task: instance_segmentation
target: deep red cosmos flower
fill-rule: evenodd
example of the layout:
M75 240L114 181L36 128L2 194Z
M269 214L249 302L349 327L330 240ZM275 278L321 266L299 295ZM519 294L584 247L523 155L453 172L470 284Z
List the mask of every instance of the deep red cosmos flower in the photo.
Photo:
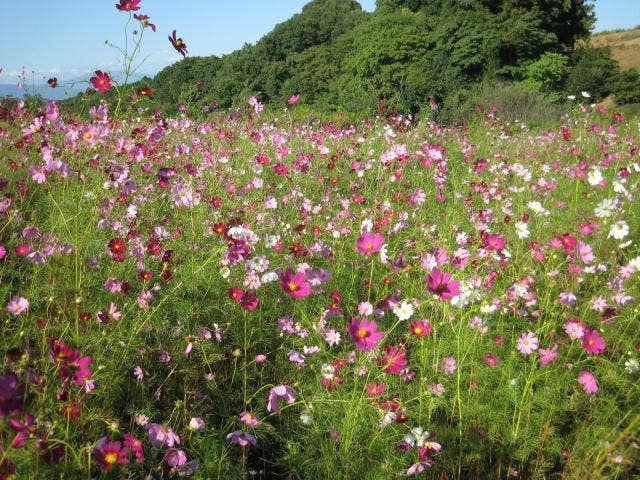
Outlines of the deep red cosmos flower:
M57 77L52 77L47 80L47 83L52 87L50 88L55 88L58 86L58 82Z
M147 87L143 87L138 89L137 92L138 95L144 97L148 97L152 95L153 94L153 90L152 89Z
M115 5L118 10L123 11L129 12L132 11L137 11L140 9L139 5L141 0L120 0L118 4Z
M170 42L177 51L184 57L186 56L187 50L187 44L180 38L176 38L176 30L173 30L172 35L168 37Z
M111 87L111 79L108 73L105 73L100 70L95 70L95 76L91 77L90 81L95 88L101 93L107 92Z

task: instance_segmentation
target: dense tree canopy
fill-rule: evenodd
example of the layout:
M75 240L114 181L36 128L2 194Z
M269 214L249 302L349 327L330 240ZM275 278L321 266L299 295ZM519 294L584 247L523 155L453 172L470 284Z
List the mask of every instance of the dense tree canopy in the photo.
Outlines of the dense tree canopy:
M602 98L611 92L619 68L608 51L586 48L575 49L576 41L588 35L594 23L593 6L586 0L378 0L375 13L364 12L356 0L313 0L298 14L278 25L254 45L246 44L243 48L222 57L189 57L163 70L151 81L141 82L155 91L150 103L169 111L184 103L195 113L213 104L227 107L243 103L249 95L257 95L263 102L282 105L290 95L301 94L301 101L321 111L347 110L355 112L374 108L381 99L402 111L418 113L433 99L447 107L467 102L474 88L489 81L510 82L556 101L577 90L591 90L596 98Z

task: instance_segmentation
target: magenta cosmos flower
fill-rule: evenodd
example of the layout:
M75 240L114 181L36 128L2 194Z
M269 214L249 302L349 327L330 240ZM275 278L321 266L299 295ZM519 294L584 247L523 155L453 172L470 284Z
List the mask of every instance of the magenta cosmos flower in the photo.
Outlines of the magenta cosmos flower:
M432 270L431 274L427 274L425 278L427 282L427 289L438 296L441 301L448 301L460 294L459 286L460 282L451 280L452 276L449 272L442 272L437 268Z
M488 250L499 251L503 250L506 246L506 242L504 237L498 234L490 234L485 237L486 247Z
M287 269L285 273L281 274L280 281L282 289L289 295L295 299L303 298L311 294L311 285L306 281L306 277L305 273L301 272L294 273L291 269Z
M599 330L595 329L590 331L589 330L585 330L582 341L582 347L590 354L595 355L599 355L605 351L605 342L604 338L600 336L598 331Z
M359 253L366 255L368 255L379 252L381 248L384 243L384 237L380 234L375 234L371 232L366 232L360 236L357 241L356 247Z
M583 385L584 392L588 394L592 394L597 392L599 387L596 379L594 375L587 371L580 371L578 378L578 382Z
M139 5L141 0L120 0L119 4L115 5L118 10L127 12L136 11L140 10L140 9Z
M366 319L358 320L357 318L353 318L348 326L348 330L357 348L361 350L374 349L377 347L379 341L384 337L384 332L377 332L377 323Z
M287 385L279 385L272 388L269 395L267 407L268 412L269 411L280 415L281 411L278 401L283 399L288 404L294 403L296 398L296 391L291 387Z
M90 78L90 81L95 88L101 93L107 92L111 87L111 79L108 73L103 72L100 70L95 70L95 76Z

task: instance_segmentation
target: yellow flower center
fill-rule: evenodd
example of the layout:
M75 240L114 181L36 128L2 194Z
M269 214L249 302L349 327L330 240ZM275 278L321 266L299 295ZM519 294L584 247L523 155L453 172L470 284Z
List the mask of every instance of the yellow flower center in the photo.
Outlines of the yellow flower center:
M419 335L420 334L424 331L423 327L419 326L418 326L414 328L414 333Z
M360 328L358 331L357 336L362 339L368 336L369 332L368 330L364 328Z
M118 455L115 453L109 453L105 455L104 459L105 463L112 465L116 463L118 459Z
M292 292L293 292L297 291L299 287L298 286L296 283L292 282L291 281L288 285L288 289Z

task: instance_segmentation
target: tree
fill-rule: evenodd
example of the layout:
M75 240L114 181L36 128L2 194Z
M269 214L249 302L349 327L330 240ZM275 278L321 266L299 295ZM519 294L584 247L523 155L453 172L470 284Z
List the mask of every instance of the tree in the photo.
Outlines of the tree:
M611 92L613 82L619 74L619 64L612 56L610 48L582 48L575 51L571 58L571 64L566 84L566 93L576 95L583 91L588 91L597 102L607 97Z
M634 68L621 73L613 84L613 92L617 104L622 105L634 103L640 103L640 71Z

